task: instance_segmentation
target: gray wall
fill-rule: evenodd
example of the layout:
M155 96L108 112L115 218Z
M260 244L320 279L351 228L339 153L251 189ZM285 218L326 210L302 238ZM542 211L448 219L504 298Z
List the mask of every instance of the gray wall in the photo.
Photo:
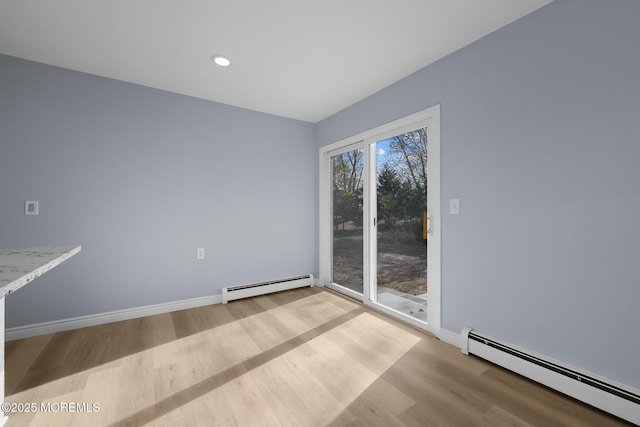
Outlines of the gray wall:
M36 323L215 294L224 286L316 271L316 202L315 192L317 156L313 124L281 118L0 55L0 248L82 243L83 252L7 298L7 327ZM23 200L40 200L40 216L23 216ZM196 247L206 247L206 260L195 261Z
M319 147L438 103L441 107L443 207L448 207L448 198L461 198L461 215L442 217L442 326L457 333L465 326L640 389L640 341L638 331L640 324L640 143L637 132L640 121L640 1L557 0L547 6L453 54L324 121L316 127Z

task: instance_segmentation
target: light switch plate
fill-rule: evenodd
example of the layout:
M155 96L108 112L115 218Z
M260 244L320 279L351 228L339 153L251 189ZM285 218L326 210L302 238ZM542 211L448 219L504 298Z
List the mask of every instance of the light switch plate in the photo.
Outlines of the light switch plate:
M205 248L197 248L196 252L196 256L197 260L203 260L205 257Z
M449 213L453 215L457 215L460 214L460 199L450 199L450 206Z
M38 215L39 213L39 202L37 201L25 201L25 215Z

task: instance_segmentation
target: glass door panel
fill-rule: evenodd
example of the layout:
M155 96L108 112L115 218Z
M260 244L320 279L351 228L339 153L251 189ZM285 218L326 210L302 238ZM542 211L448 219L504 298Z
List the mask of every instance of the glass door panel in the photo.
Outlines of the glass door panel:
M426 226L424 222L427 217L427 128L423 128L379 141L375 145L377 191L376 192L377 227L376 234L376 256L377 268L375 291L377 303L421 321L427 322L427 263Z
M357 149L331 157L332 193L332 282L356 292L362 294L363 290L363 225L364 153L362 149Z

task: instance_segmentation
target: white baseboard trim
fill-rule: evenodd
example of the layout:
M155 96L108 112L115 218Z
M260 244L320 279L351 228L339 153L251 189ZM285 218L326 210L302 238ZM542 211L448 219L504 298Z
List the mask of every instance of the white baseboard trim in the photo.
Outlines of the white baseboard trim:
M462 336L459 334L449 330L441 328L437 336L440 340L460 349L463 342Z
M47 322L5 329L5 341L10 341L25 338L104 324L120 321L181 310L222 303L222 296L220 294L209 296L201 297L127 309Z

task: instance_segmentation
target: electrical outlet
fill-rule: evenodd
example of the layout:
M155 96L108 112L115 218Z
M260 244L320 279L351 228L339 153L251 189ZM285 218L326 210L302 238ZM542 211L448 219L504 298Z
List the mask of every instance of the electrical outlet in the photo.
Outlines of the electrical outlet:
M197 248L196 252L196 256L197 260L203 260L205 257L205 248Z
M39 213L39 202L37 201L25 201L24 211L25 215L38 215Z

